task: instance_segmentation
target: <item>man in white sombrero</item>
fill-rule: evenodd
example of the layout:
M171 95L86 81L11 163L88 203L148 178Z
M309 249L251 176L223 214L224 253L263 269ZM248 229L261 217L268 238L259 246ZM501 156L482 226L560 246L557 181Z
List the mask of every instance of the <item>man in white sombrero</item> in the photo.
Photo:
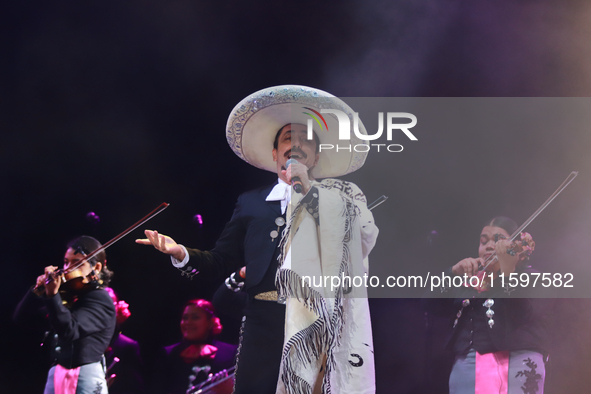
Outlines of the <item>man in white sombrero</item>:
M353 126L353 111L341 100L325 92L308 87L288 85L264 89L245 98L233 110L227 123L227 139L234 152L245 161L259 168L277 173L278 183L242 194L238 199L234 213L213 249L208 251L187 248L154 231L146 230L147 239L136 242L154 245L157 249L172 256L173 264L189 277L198 273L222 278L234 272L226 282L229 288L246 291L248 296L237 363L235 394L309 393L375 393L373 349L366 288L355 288L346 278L361 277L368 272L367 256L374 246L378 231L361 190L354 184L330 178L343 175L359 169L364 163L367 153L348 149L337 150L339 126L336 115L322 113L322 109L337 110L347 114ZM246 265L246 278L243 285L237 271ZM362 143L351 130L351 147ZM314 128L314 135L309 139L308 127ZM359 122L358 131L365 134L364 126ZM291 185L298 184L298 194ZM320 149L332 145L333 149Z

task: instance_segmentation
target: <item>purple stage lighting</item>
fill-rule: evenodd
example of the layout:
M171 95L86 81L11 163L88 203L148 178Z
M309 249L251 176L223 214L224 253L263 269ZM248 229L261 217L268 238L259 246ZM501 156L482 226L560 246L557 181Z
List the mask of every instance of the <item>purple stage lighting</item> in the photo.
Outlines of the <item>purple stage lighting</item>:
M94 212L88 212L86 215L87 220L92 224L98 224L100 221L100 217Z
M427 243L429 247L434 247L437 243L437 239L438 241L439 234L436 230L432 230L428 236L427 239Z
M200 214L196 214L193 218L193 219L197 224L198 222L199 227L201 228L203 224L203 220L201 215Z

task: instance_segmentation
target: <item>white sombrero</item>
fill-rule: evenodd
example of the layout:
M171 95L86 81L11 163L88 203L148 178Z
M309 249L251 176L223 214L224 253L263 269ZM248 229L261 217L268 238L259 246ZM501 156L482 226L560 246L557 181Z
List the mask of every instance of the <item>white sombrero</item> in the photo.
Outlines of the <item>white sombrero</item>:
M350 173L362 167L367 156L367 152L358 152L354 150L355 145L367 143L355 135L352 129L354 124L353 111L348 105L338 98L326 92L313 88L295 85L284 85L264 89L250 95L237 104L230 114L226 128L227 141L234 152L245 161L259 168L273 172L277 172L277 166L272 157L273 142L277 133L282 126L292 123L307 124L308 119L313 119L313 127L322 144L331 144L333 149L322 149L317 166L313 169L312 174L315 178L335 177ZM339 140L339 126L336 115L324 113L322 118L318 116L321 109L334 109L342 111L349 117L351 128L351 140ZM363 123L359 120L358 131L363 134L367 134ZM337 150L337 144L341 149Z

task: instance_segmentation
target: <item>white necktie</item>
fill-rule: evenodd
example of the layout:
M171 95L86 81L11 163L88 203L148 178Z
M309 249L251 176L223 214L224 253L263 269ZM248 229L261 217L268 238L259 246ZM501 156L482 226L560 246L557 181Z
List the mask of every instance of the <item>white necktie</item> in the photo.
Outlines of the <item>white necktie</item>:
M290 186L286 183L280 180L274 187L269 194L266 199L266 201L281 201L281 210L282 214L284 214L291 198L291 193Z

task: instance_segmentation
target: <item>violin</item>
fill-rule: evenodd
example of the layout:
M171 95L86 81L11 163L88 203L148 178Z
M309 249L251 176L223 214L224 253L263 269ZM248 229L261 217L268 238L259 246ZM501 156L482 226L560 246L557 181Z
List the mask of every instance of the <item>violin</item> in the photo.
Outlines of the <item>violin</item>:
M513 256L519 255L519 262L528 259L535 248L535 243L529 233L524 232L525 228L573 181L578 175L578 171L572 171L569 175L559 187L510 237L511 242L510 246L507 250L507 253ZM490 283L496 276L500 270L500 265L497 254L493 253L482 265L476 275L479 279L479 286L475 286L479 292L485 291L491 288ZM500 239L498 233L495 237L495 243Z
M62 274L62 283L64 283L60 286L60 290L63 287L66 292L71 292L75 294L82 292L85 290L99 286L102 283L97 274L93 269L89 274L84 276L80 270L75 270L67 273Z
M160 213L170 205L164 201L159 206L121 233L97 249L87 254L79 247L74 253L81 254L84 258L72 265L66 268L53 271L49 276L44 284L39 284L34 287L33 292L38 295L42 295L45 290L45 286L59 277L61 282L59 291L65 296L64 300L74 300L79 293L93 289L101 285L101 281L98 274L93 270L88 274L83 274L82 267L85 263L145 223Z
M535 249L535 242L530 234L526 232L519 232L517 239L513 239L506 251L509 256L518 257L516 264L516 266L528 260L531 254ZM479 285L475 287L479 293L491 289L491 282L499 276L499 272L501 271L500 262L495 251L480 267L479 271L476 275L479 279ZM500 234L495 234L494 237L495 243L502 239L507 239Z

